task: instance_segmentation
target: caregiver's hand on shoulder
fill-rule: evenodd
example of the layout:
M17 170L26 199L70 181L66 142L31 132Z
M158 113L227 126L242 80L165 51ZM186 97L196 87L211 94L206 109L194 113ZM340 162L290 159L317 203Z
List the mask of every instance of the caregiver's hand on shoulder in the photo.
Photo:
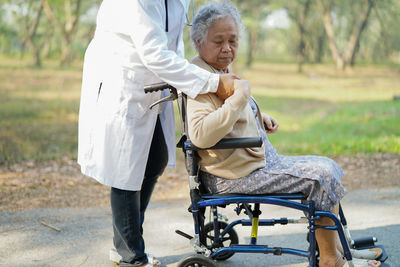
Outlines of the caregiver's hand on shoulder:
M224 100L234 94L234 80L239 79L239 77L234 74L229 73L227 74L221 74L220 76L218 88L216 93L218 97Z
M276 119L271 116L267 114L263 113L262 116L266 133L270 134L274 133L278 130L279 124Z

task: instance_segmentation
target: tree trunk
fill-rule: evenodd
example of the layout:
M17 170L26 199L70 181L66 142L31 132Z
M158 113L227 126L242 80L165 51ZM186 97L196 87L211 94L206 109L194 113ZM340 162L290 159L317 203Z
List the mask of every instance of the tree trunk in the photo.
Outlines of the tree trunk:
M27 43L28 46L32 53L33 58L32 65L36 67L40 67L42 66L41 62L40 53L40 49L36 46L35 45L31 39L28 39L26 43Z
M50 6L46 0L44 0L44 10L47 16L53 23L61 34L62 40L61 54L60 65L64 66L70 63L72 59L72 52L71 45L73 38L75 32L77 27L80 13L81 0L76 0L76 5L74 10L72 10L71 5L71 0L65 0L64 5L66 16L65 24L63 25L57 20Z
M375 9L375 13L380 25L380 36L381 40L385 40L390 38L387 34L385 28L386 30L388 26L389 27L384 21L379 13L378 9ZM385 58L387 58L391 55L393 54L394 50L392 44L391 46L391 42L383 42L384 50L383 50ZM375 61L374 55L370 55L374 61Z
M317 50L315 58L315 62L318 63L322 63L322 57L324 48L325 40L325 33L322 34L322 35L318 37L317 44Z
M61 56L60 65L63 66L67 66L72 60L72 56L71 49L70 45L71 41L69 41L69 37L67 37L63 39L62 43L61 52Z
M307 0L302 10L303 11L299 10L299 20L297 23L299 29L300 37L298 49L298 57L297 55L298 61L298 72L301 73L302 71L302 65L304 64L305 54L305 36L306 32L305 28L306 20L309 9L310 4L310 0Z
M23 46L27 45L31 51L33 55L33 65L37 67L41 67L40 50L40 43L39 45L35 44L34 40L33 40L37 32L37 30L40 20L43 9L43 0L42 0L39 5L34 21L31 23L31 27L29 28L28 33L23 42Z
M355 58L357 53L359 49L360 42L360 38L362 33L365 29L367 25L368 19L370 15L372 8L374 4L374 0L368 0L368 5L367 10L363 17L362 18L361 24L357 31L353 33L355 36L349 40L353 40L353 43L349 44L349 55L351 52L350 61L350 65L354 67L355 62Z
M374 0L368 0L368 6L366 12L361 13L359 22L354 23L352 33L350 37L346 48L343 53L340 53L336 43L333 26L332 20L331 13L332 0L330 0L328 8L325 8L321 0L317 0L319 7L323 13L323 19L326 33L328 37L329 41L329 47L332 55L336 63L336 67L340 70L344 70L348 62L355 56L361 35L361 34L366 27L369 16L372 8L374 4Z
M253 62L253 53L256 47L257 40L258 38L258 34L257 30L253 29L251 29L249 30L248 39L248 51L247 56L246 67L250 67Z
M332 1L329 1L329 7L325 8L322 2L322 0L317 0L319 7L323 14L323 19L326 35L327 33L328 38L330 53L331 51L332 56L336 63L336 68L340 70L344 70L346 65L344 59L337 46L334 31L332 19L331 15L331 11Z
M50 29L50 27L46 29L46 37L43 45L43 49L42 54L45 58L49 58L51 52L52 46L51 40L54 33L52 26Z

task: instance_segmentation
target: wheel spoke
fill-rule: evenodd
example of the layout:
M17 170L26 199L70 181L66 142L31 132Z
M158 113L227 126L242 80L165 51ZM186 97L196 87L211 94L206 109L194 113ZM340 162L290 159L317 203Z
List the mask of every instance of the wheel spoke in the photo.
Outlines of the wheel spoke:
M226 238L221 238L221 241L224 242L230 240L230 237L224 237Z
M221 235L228 226L228 224L224 222L219 222L217 236L215 236L216 231L215 230L213 221L204 226L204 233L202 241L207 248L215 251L218 249L231 246L233 244L238 244L238 238L237 234L233 228L229 229L223 236ZM225 260L231 257L235 253L231 251L221 253L215 258L218 260ZM208 265L203 265L202 263L201 267L208 267ZM215 241L215 237L218 237L218 242Z

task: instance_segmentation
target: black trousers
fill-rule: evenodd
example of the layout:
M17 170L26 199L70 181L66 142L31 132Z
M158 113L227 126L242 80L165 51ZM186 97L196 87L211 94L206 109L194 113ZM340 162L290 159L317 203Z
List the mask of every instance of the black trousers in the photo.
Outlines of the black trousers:
M168 161L168 152L159 117L157 119L156 125L151 144L149 156L147 162L143 183L140 191L128 191L115 188L111 188L111 202L112 216L114 235L113 239L115 248L122 257L121 262L132 263L132 266L141 265L148 262L145 252L145 246L143 236L143 223L146 209L150 200L153 190L159 176L163 173Z

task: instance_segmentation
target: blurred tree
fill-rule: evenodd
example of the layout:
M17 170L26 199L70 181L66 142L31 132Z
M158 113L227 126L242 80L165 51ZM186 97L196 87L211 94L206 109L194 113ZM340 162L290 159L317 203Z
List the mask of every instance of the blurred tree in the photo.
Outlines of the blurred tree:
M363 39L360 41L359 52L364 60L376 62L389 61L395 61L400 62L400 1L396 0L382 0L376 2L374 9L371 15L373 20L369 25L367 34L363 35ZM354 59L351 63L355 64Z
M16 30L10 27L9 26L8 20L10 19L6 11L6 5L3 0L1 0L0 3L0 53L8 54L12 54L14 52L13 49L13 43L15 39L18 39Z
M52 40L56 34L55 33L54 27L49 23L45 23L47 24L43 26L44 30L44 37L43 35L44 42L43 46L42 55L44 58L49 58L51 53L52 44Z
M193 2L194 6L190 5L188 9L188 11L186 15L186 26L184 27L183 34L184 47L185 53L185 57L190 60L194 57L197 53L194 46L191 41L190 34L191 29L191 25L193 18L200 6L201 6L208 1L206 0L197 0ZM193 10L193 15L192 13Z
M72 59L72 48L71 44L73 40L81 13L81 0L62 0L64 1L56 0L44 0L44 10L48 18L53 24L59 32L61 36L61 54L60 65L66 65L70 63Z
M267 0L261 0L245 1L235 0L234 2L238 8L241 14L244 26L246 27L247 33L247 53L246 66L250 67L253 62L254 55L257 45L259 39L259 35L262 27L261 23L267 16L269 12L267 8L269 1Z
M299 34L299 38L297 52L298 72L302 72L302 66L305 60L306 54L305 56L306 50L306 23L310 8L311 0L302 0L294 1L286 0L283 5L287 10L290 18L294 22L298 29Z
M321 22L322 18L320 13L316 11L316 7L317 6L313 5L310 10L307 19L306 43L306 55L308 60L313 63L322 63L322 59L325 51L326 45L326 35L323 24Z
M41 57L40 53L43 43L41 36L43 34L38 30L42 15L43 7L43 1L31 0L11 0L7 3L2 5L3 9L3 14L7 21L2 21L2 35L4 28L5 41L10 43L15 46L8 49L13 50L18 46L22 57L26 47L31 51L33 59L32 65L39 67L41 66ZM14 44L13 40L17 35L18 45ZM12 32L15 32L14 37ZM7 16L8 13L11 16Z
M240 53L248 67L256 57L265 57L271 60L297 60L300 71L304 62L321 63L325 56L331 58L337 55L336 61L339 66L354 65L357 60L365 62L400 62L400 0L394 0L295 0L262 0L246 1L232 0L240 10L245 28ZM94 33L97 10L101 0L0 0L0 53L10 55L23 55L29 52L35 65L40 65L43 58L58 58L62 64L67 64L75 58L81 57ZM190 44L189 27L185 27L184 39L186 55L190 58L196 53ZM267 26L263 25L270 14L277 22L277 26ZM282 14L290 19L290 23L282 27ZM207 0L195 0L195 11ZM187 15L191 21L191 7Z
M372 9L376 0L369 0L359 1L356 3L353 1L346 1L341 3L345 5L344 8L351 11L350 15L348 18L348 26L351 27L351 32L349 37L347 43L343 49L339 48L336 35L335 34L334 23L332 17L333 8L338 8L337 2L334 3L333 0L317 0L318 7L323 15L323 20L326 33L328 37L330 51L338 69L344 70L348 62L355 58L361 35L365 29ZM335 13L338 15L339 11Z
M38 5L36 9L36 13L33 18L33 20L30 25L26 23L26 33L23 40L23 45L26 44L32 52L33 54L33 62L34 66L39 67L41 66L41 62L40 53L42 45L43 44L34 41L34 37L36 36L37 31L41 17L43 9L43 6L44 0L41 0ZM29 6L31 6L33 1L29 1L28 7Z

